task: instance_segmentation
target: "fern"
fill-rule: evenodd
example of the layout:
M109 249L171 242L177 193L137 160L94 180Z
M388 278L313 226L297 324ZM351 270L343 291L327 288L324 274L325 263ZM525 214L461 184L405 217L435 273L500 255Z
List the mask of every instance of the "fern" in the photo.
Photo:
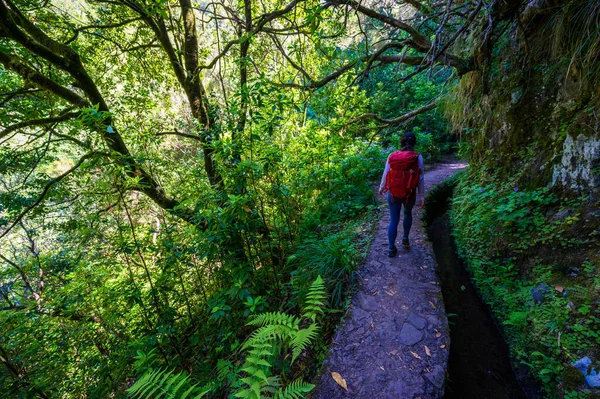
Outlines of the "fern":
M301 355L318 336L319 327L316 321L317 317L322 314L327 294L324 282L320 276L311 284L305 299L305 303L303 307L303 318L279 312L269 312L255 315L246 324L257 328L241 347L246 353L245 361L237 372L237 380L228 385L233 389L235 398L250 399L261 399L265 398L282 399L297 399L302 398L313 389L314 385L298 380L291 383L286 386L282 386L281 378L276 375L273 364L281 360L280 355L292 353L291 359L285 355L284 360L292 363ZM230 380L230 376L234 374L233 365L229 362L222 361L218 365L218 376L221 381ZM309 325L305 328L299 328L303 320Z
M299 325L301 320L293 315L289 315L285 313L275 312L267 312L255 316L246 324L249 326L258 326L275 325L279 325L297 329Z
M305 329L300 330L296 333L291 342L292 352L292 358L291 362L293 363L296 359L312 342L318 335L319 327L317 324L311 324Z
M127 391L132 398L143 399L185 399L193 394L198 398L207 392L198 396L200 390L195 384L191 384L188 376L184 373L176 373L161 369L157 369L143 374Z
M267 325L256 330L251 336L249 341L245 343L242 347L243 349L247 348L250 344L250 342L270 342L274 343L278 341L286 342L294 338L298 331L298 329L292 329L287 326L275 325Z
M246 386L235 394L235 398L258 399L276 391L279 386L279 377L270 376L272 364L267 360L272 356L273 350L273 345L268 342L263 342L256 338L250 338L246 344L252 348L249 350L241 370L246 376L241 378L241 382Z
M317 316L323 313L323 308L325 305L325 300L327 296L327 292L323 281L320 275L319 275L316 280L312 283L307 295L306 298L303 310L303 316L311 319L314 323Z
M314 384L305 383L300 380L296 380L287 386L282 392L281 388L274 397L274 399L299 399L303 398L314 388Z
M206 384L199 387L198 387L197 391L197 395L195 399L199 399L202 398L209 393L214 392L221 386L221 382L220 384L221 379L217 380L211 381Z
M244 399L301 399L313 389L314 385L298 380L284 386L279 375L274 375L273 364L280 355L291 352L291 364L295 361L317 337L320 329L316 321L317 317L322 314L327 294L323 279L319 276L311 285L306 297L303 309L303 318L279 312L270 312L257 315L247 322L248 326L257 327L241 348L246 354L244 362L240 367L227 360L220 360L217 364L216 379L201 387L191 384L188 375L160 369L146 372L127 390L131 397L137 399L198 399L211 392L215 392L221 386L227 386L235 392L234 397ZM302 320L309 325L305 328L299 328ZM286 355L285 360L290 361Z

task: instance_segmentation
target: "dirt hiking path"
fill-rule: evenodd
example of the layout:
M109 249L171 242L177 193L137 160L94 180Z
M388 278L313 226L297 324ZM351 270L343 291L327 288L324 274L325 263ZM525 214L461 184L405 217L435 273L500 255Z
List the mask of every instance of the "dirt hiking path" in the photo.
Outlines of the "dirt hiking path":
M413 210L413 224L410 236L411 248L405 251L400 244L402 226L400 222L397 244L398 254L393 259L387 256L387 227L389 223L389 210L385 209L367 259L359 271L361 278L359 291L353 296L351 305L335 336L311 399L363 398L367 399L409 399L442 398L449 351L449 331L439 281L435 271L436 265L432 249L421 221L422 211L415 206ZM459 163L444 163L425 173L425 187L426 193L434 186L467 166ZM332 372L337 372L347 381L347 392L332 379ZM382 195L379 200L385 201Z

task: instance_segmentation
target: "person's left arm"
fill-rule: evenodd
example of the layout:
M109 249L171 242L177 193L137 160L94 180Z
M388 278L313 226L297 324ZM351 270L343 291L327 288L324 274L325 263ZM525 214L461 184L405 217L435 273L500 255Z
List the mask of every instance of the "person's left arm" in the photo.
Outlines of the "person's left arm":
M386 184L387 175L389 172L390 168L389 159L391 157L391 153L387 158L386 163L382 177L379 188L379 194L383 194L387 191L385 186Z

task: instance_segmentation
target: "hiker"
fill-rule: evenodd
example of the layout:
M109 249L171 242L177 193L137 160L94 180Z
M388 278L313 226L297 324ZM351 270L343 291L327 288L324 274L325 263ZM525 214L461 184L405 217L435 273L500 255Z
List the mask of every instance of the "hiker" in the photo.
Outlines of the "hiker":
M403 231L402 246L408 250L410 244L408 238L412 223L412 209L415 204L418 195L418 204L420 208L424 208L424 169L422 156L413 151L416 144L416 136L411 132L407 132L400 140L400 150L392 153L388 156L379 189L380 194L387 193L387 199L390 210L390 223L388 229L388 238L389 242L388 253L389 258L395 256L397 252L395 244L400 215L401 206L404 206Z

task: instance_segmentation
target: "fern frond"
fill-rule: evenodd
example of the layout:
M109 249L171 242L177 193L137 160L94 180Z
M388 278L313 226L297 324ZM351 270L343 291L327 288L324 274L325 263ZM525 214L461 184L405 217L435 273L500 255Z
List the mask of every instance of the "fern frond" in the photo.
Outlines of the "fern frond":
M223 380L220 377L219 380L213 381L211 381L204 385L199 387L197 391L197 395L195 399L200 399L202 398L209 393L214 392L218 389L220 385L219 381Z
M297 329L299 325L301 320L293 315L289 315L285 313L275 312L269 312L265 313L262 313L255 316L246 324L249 326L258 326L260 327L268 325L277 325L286 326L293 329Z
M281 385L280 382L280 376L272 376L268 378L268 383L263 387L262 392L262 397L273 397L273 396Z
M277 393L280 386L280 376L270 376L267 380L259 382L248 378L243 379L248 387L240 391L234 395L234 397L241 398L256 399L260 399L273 398Z
M268 325L258 329L253 332L248 340L241 348L245 349L249 347L254 346L254 343L260 343L280 341L286 342L293 338L297 332L299 328L289 328L288 326L278 325Z
M244 377L240 379L242 387L234 396L238 398L251 399L261 399L271 397L277 390L280 386L279 381L279 376L271 376L271 370L272 366L268 359L272 358L276 349L273 342L266 342L261 340L261 337L251 337L246 344L252 349L248 349L245 361L238 374L238 377L241 373ZM273 326L265 326L260 329L268 328ZM283 327L277 326L281 329Z
M275 341L280 340L286 342L292 339L299 329L299 325L301 320L297 317L283 313L273 312L259 314L246 324L260 327L253 332L247 341L242 345L242 349L246 349L250 347L258 348L255 344ZM269 345L268 349L272 349Z
M306 383L301 380L296 380L288 385L284 391L280 389L274 397L274 399L301 399L305 397L315 386L314 384Z
M157 369L144 373L127 391L131 397L141 399L162 399L183 399L192 394L198 394L198 388L196 384L190 384L189 377L184 373L174 373L171 371L161 369Z
M305 302L303 309L303 316L310 319L314 322L317 316L323 313L323 307L325 307L325 300L327 296L327 291L324 282L320 275L315 280L311 285L308 292L306 297Z
M232 361L219 359L217 362L217 376L219 380L225 380L233 371L233 366Z
M317 337L319 329L318 325L313 323L306 328L301 330L297 332L292 340L291 344L292 350L292 364L296 359L313 341Z

